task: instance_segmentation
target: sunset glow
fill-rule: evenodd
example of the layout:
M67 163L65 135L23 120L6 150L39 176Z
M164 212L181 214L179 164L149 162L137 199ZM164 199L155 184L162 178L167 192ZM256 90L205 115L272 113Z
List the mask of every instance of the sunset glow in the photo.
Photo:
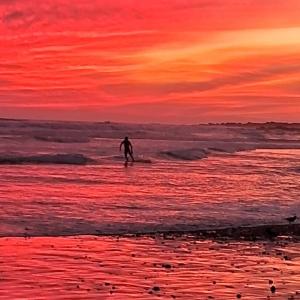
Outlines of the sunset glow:
M193 123L235 121L280 121L299 122L300 108L300 20L299 16L300 2L296 0L226 0L156 0L148 1L120 0L96 0L91 2L83 0L8 1L1 0L0 5L0 93L1 117L18 118L115 121L179 123Z

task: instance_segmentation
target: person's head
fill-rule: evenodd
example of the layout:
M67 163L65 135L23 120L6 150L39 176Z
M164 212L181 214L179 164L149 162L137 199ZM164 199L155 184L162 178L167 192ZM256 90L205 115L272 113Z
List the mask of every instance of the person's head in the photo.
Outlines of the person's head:
M125 138L126 142L128 139L127 135Z

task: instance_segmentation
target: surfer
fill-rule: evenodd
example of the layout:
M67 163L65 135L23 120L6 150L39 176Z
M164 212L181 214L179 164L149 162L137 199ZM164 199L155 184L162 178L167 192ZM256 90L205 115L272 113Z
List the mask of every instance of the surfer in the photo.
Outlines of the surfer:
M134 161L133 154L133 149L132 145L127 136L126 136L122 142L121 141L120 147L120 151L122 150L122 146L124 146L124 153L126 161L127 163L128 161L128 154L131 158L133 162Z

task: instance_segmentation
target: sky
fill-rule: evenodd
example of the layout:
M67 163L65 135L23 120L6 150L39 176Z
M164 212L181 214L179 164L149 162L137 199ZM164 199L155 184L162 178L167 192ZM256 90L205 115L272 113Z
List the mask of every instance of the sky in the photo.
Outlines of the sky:
M263 122L267 121L300 122L300 0L92 0L0 0L0 117L13 118L137 122L182 123L229 122Z

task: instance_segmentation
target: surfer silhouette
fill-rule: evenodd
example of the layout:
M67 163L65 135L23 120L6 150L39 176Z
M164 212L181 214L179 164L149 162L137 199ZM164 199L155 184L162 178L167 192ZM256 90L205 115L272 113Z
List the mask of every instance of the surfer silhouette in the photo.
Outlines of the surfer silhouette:
M122 142L121 141L120 147L120 151L122 150L122 146L124 146L124 154L126 161L127 163L128 161L128 154L133 162L134 162L133 153L133 149L132 145L127 136L126 136Z

